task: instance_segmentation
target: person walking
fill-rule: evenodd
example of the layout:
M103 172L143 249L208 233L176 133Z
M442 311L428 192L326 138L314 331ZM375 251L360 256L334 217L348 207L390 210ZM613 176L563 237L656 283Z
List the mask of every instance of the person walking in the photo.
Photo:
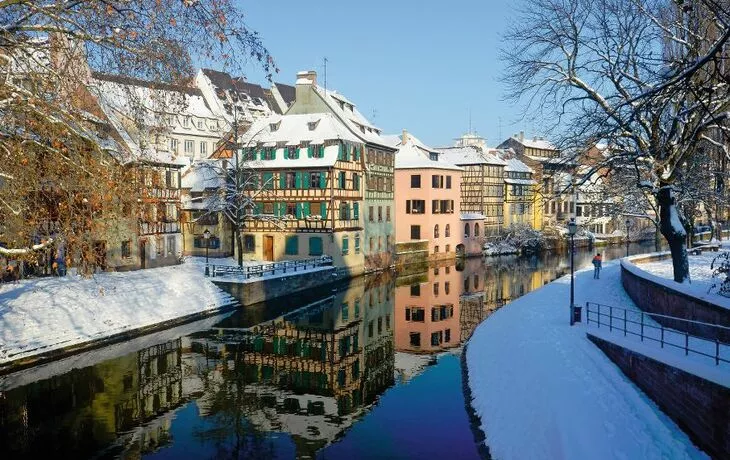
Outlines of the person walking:
M600 253L597 253L592 260L592 262L594 266L594 279L600 279L600 272L602 265L602 257Z

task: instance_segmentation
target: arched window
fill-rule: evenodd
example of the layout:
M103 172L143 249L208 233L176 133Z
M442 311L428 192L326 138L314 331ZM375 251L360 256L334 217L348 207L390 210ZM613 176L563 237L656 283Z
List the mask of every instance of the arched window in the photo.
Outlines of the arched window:
M450 237L450 224L447 224L445 227L445 237Z
M434 238L439 238L439 226L437 223L434 227Z
M464 233L465 237L470 237L470 224L468 223L466 223Z
M474 225L474 236L477 237L478 237L480 232L479 225L480 224L476 223Z

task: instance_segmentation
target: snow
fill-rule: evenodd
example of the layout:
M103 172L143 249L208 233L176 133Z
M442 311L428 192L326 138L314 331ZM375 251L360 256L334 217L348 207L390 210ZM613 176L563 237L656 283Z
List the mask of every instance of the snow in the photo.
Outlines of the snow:
M89 279L72 276L23 280L16 284L0 285L0 364L77 344L88 342L122 332L153 325L196 313L215 311L237 301L205 278L200 265L191 263L167 267L119 273L101 273Z
M673 290L679 290L688 295L724 308L730 309L730 298L719 295L716 290L711 290L714 283L720 284L722 279L713 280L711 266L712 262L721 252L704 251L699 255L688 254L689 267L691 283L679 284L673 280L673 268L671 258L657 261L635 264L630 261L637 259L632 257L622 262L627 270L649 280ZM669 255L669 251L658 254Z
M431 160L427 152L418 147L414 141L410 140L403 145L400 145L395 157L395 169L423 169L428 168L432 169L453 170L461 171L463 169L443 160Z
M504 159L506 165L504 170L508 172L522 172L533 173L534 171L526 165L526 164L515 158L510 158L508 159Z
M182 173L181 184L181 189L188 189L192 192L202 192L208 189L217 189L225 185L225 180L218 174L220 166L218 160L204 160L195 163L189 167Z
M446 160L456 165L486 164L502 166L507 165L505 161L494 154L482 151L480 148L473 146L465 146L463 147L459 147L437 148L433 150L437 152Z
M638 458L707 458L681 430L646 397L586 336L587 327L583 325L570 326L568 305L570 278L565 276L512 302L492 315L477 328L469 342L467 354L469 381L473 397L472 405L479 414L491 455L495 458L561 458L565 459ZM620 268L617 262L606 262L600 280L592 280L592 269L576 272L576 304L583 305L588 301L629 308L636 308L620 286Z
M487 218L483 215L484 214L473 212L468 212L466 213L461 213L460 218L462 220L483 220Z

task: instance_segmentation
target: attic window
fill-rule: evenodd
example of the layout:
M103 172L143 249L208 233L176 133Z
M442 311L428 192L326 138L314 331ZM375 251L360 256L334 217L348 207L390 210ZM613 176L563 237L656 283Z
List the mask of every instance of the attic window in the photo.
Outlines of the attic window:
M275 123L271 123L270 126L270 131L276 131L279 129L280 125L281 122L277 122Z
M362 133L365 133L365 128L364 126L360 126L360 129Z
M203 122L202 120L198 120L197 123L197 128L200 130L204 129L203 128Z
M309 131L313 131L317 128L319 121L319 120L310 122L307 123Z
M350 111L353 111L354 110L354 106L350 104L347 105L347 106Z
M345 104L343 101L338 101L341 109L344 110Z

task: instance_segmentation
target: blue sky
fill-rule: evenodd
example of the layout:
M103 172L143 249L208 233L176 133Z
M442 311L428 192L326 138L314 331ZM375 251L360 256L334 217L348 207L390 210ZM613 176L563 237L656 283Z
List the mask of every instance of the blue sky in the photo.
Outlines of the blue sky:
M468 130L470 110L473 129L486 138L489 146L494 146L508 136L521 130L531 135L536 127L529 121L520 121L520 109L503 100L504 88L500 82L501 64L498 58L502 32L510 21L514 1L504 0L399 1L372 0L360 2L322 0L302 1L283 0L275 2L265 0L249 1L241 0L240 5L247 17L247 24L259 32L280 69L274 80L292 85L297 71L311 69L318 71L318 83L323 84L323 57L328 57L327 86L344 94L370 119L387 133L398 133L404 128L432 146L450 145L454 139ZM265 75L251 63L245 67L250 82L265 83Z

